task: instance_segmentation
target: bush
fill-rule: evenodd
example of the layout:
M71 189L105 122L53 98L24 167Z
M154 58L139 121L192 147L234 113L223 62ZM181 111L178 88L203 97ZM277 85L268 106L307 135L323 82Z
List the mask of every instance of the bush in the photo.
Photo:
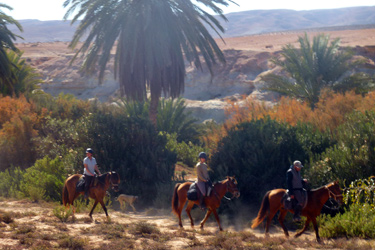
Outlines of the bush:
M177 140L177 136L174 132L174 134L166 134L166 135L168 142L166 146L167 149L177 154L177 160L180 161L190 167L194 167L198 160L199 151L200 152L205 151L205 149L204 148L197 145L194 145L192 142L186 143L183 141L179 143Z
M336 179L345 180L347 186L353 180L366 178L372 175L375 171L375 112L370 111L365 113L355 112L347 117L347 121L337 129L337 144L329 148L321 155L320 160L313 163L309 175L318 180L320 185Z
M34 166L27 168L23 176L23 181L21 185L21 190L25 195L34 199L40 199L45 198L46 200L61 201L61 191L64 184L66 174L64 168L63 164L58 157L52 160L48 157L36 161Z
M53 214L62 222L67 222L68 218L73 214L73 211L71 207L68 209L64 206L58 206L53 209Z
M140 203L151 205L157 194L156 184L171 182L174 175L174 165L176 162L176 154L166 149L167 140L166 136L158 133L155 128L148 119L138 118L131 118L124 114L114 114L105 108L99 107L89 118L88 127L88 137L86 141L90 144L94 151L98 164L102 171L115 171L119 173L121 178L120 189L120 193L128 193L140 196Z
M329 216L322 216L320 220L320 232L321 236L329 238L342 237L357 237L367 239L371 239L375 238L375 214L372 206L368 204L352 204L343 214L339 214L332 218Z
M23 171L18 167L13 167L15 168L10 168L4 171L5 172L0 172L0 196L5 197L21 198L23 197L23 193L21 191L21 182L23 181L23 177L24 171Z
M274 121L270 119L265 119L256 121L241 123L229 131L227 136L218 144L217 152L213 154L209 163L212 170L212 175L214 180L220 180L229 175L234 175L237 179L241 195L240 199L246 204L251 204L255 205L260 203L266 191L276 188L281 188L286 186L286 172L293 161L297 159L302 161L306 167L308 159L308 152L305 151L302 144L298 141L297 136L296 129L288 125Z

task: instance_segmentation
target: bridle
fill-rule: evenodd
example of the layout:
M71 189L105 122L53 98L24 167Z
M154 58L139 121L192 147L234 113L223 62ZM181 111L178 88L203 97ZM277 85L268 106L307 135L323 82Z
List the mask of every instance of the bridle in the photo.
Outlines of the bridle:
M334 200L338 201L337 198L341 197L342 199L343 195L341 194L336 194L329 189L329 187L325 186L325 189L327 189L329 194L329 197L334 199Z
M113 174L111 171L110 176L110 184L112 185L112 189L118 189L118 185L119 187L118 183L114 184L116 183L113 183L112 178L112 174Z
M230 189L229 182L233 182L235 180L231 179L229 179L231 180L226 183L227 185L227 192L228 192L232 193L232 197L230 198L229 198L224 195L224 198L228 200L230 200L234 198L234 197L238 197L237 194L239 194L238 188L235 188L237 189L231 191ZM236 192L236 194L233 194L233 192ZM235 184L237 184L236 182Z

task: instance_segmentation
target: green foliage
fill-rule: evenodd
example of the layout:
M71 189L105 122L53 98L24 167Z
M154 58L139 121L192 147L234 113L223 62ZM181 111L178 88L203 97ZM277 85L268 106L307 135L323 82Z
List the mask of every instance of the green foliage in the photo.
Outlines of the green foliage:
M0 10L0 93L10 94L14 93L14 88L13 86L16 79L15 75L13 74L12 69L15 66L10 62L7 54L8 50L18 51L13 41L15 41L18 36L13 33L8 29L7 25L14 25L19 31L23 31L21 25L14 19L10 16L6 15L3 10ZM0 3L0 8L2 9L4 8L8 10L13 10L10 6Z
M61 199L61 192L65 179L66 174L64 169L64 165L58 157L52 160L48 157L36 161L34 166L27 168L23 176L23 179L20 187L22 192L27 196L34 199L41 199L43 198L47 200L60 201Z
M157 116L157 130L161 132L165 132L169 134L176 134L176 139L179 143L183 141L187 143L191 142L195 144L199 144L199 137L201 133L201 126L195 122L198 121L192 117L190 112L186 112L186 106L183 98L179 98L176 100L170 99L166 99L162 98L158 105ZM148 119L148 115L150 107L150 102L148 99L146 102L130 101L124 99L116 102L120 108L121 112L123 112L129 117L140 119Z
M15 82L13 82L13 90L15 95L19 97L22 93L27 97L31 95L33 91L39 88L38 84L42 83L41 76L37 73L36 69L27 64L25 59L21 59L23 52L19 53L16 53L12 51L8 51L7 54L9 61L12 65L11 70L15 78Z
M344 50L339 51L339 45L340 39L336 38L329 44L330 37L327 35L319 34L313 38L312 45L306 33L304 37L299 37L300 49L296 49L293 45L289 44L283 47L282 57L286 60L278 59L272 60L276 65L281 66L284 71L288 73L288 77L271 74L266 75L261 79L269 84L267 89L286 95L305 100L314 108L319 99L320 93L323 88L334 88L344 90L344 87L340 88L345 73L354 68L359 62L349 62L353 55L350 51ZM344 83L345 87L351 86L348 81Z
M179 143L177 140L177 136L174 132L174 134L165 134L167 138L168 141L166 145L166 149L170 151L175 152L177 155L177 160L182 162L188 166L190 167L194 167L198 160L198 156L199 152L205 151L204 148L193 144L192 142L186 143L183 141Z
M356 180L351 182L349 186L345 188L344 198L345 202L347 205L356 204L361 205L366 204L370 206L373 210L375 207L375 183L374 176L373 176L366 179L362 179Z
M345 180L347 184L357 179L362 179L372 175L375 171L375 112L372 111L363 113L359 112L355 112L347 117L347 121L338 128L336 137L337 143L322 153L320 159L312 164L309 175L320 181L316 184L322 185L330 181L338 179Z
M229 175L234 175L237 179L241 195L240 199L247 204L259 204L266 191L286 186L286 171L294 160L299 159L306 165L308 158L308 153L303 149L303 145L298 141L297 136L296 129L288 125L276 122L270 119L265 119L256 121L241 123L229 131L227 136L223 138L216 151L213 155L209 164L213 172L213 180L220 180Z
M200 129L196 119L191 117L191 112L186 112L186 107L184 99L180 98L176 100L163 98L159 103L157 119L157 127L158 131L162 131L171 134L175 133L177 136L176 140L179 142L184 142L188 143L190 142L195 143L199 142Z
M73 209L71 207L67 209L65 206L56 206L53 210L53 214L62 222L67 222L68 218L73 214Z
M20 188L23 177L24 171L23 171L18 167L13 167L1 172L0 173L0 196L5 197L21 198L24 196L23 195Z
M87 130L86 126L88 121L85 117L79 120L74 121L70 119L59 119L48 117L45 118L39 130L39 136L34 139L36 145L36 152L39 157L43 157L47 156L51 158L61 157L65 167L66 171L70 174L76 173L82 171L82 161L83 159L81 153L89 146L86 140Z
M174 174L174 165L176 161L176 154L166 149L167 140L166 136L158 133L148 119L129 117L123 113L111 113L109 109L105 107L97 107L97 110L89 117L88 128L88 137L86 141L93 149L100 168L105 171L113 170L119 173L121 178L120 189L132 194L140 196L140 200L151 205L157 194L156 184L161 183L167 183L171 181Z
M348 238L351 237L357 237L367 239L371 239L375 238L375 214L372 206L368 204L352 204L343 214L339 214L332 218L329 216L322 216L320 220L320 226L319 230L321 236L329 238L344 237Z

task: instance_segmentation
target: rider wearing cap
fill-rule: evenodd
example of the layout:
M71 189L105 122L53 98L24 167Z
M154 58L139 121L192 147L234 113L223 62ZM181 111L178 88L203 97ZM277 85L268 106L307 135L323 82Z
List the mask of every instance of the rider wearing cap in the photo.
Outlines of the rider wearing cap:
M207 194L208 184L210 183L210 179L208 173L208 167L206 163L207 157L206 153L202 151L199 155L199 161L196 165L197 179L197 184L201 194L199 198L200 206L203 210L205 208L204 199Z
M307 179L302 179L300 172L300 171L303 167L303 166L300 161L296 160L287 172L287 187L289 191L290 197L297 200L297 204L294 209L294 215L293 220L295 221L299 221L301 220L300 216L302 209L304 205L304 191L303 186L307 183Z
M98 168L96 160L93 156L93 151L91 148L87 148L86 153L87 157L83 160L84 169L85 183L85 193L84 197L86 200L89 196L89 188L92 181L95 175L95 170L100 176L100 172Z

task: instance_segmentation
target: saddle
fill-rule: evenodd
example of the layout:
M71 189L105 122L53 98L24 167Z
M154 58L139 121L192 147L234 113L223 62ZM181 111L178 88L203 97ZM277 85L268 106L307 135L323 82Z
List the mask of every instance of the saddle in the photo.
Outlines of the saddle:
M198 200L198 190L197 190L198 188L196 182L195 182L191 184L187 193L187 197L188 199L189 200L193 201Z
M290 196L289 191L288 189L287 191L282 198L281 202L283 205L285 209L290 210L294 209L298 202L296 199L292 199ZM307 191L305 190L303 190L304 202L303 208L305 208L307 204Z
M79 179L76 185L76 192L83 192L85 187L85 177L83 174ZM94 178L91 183L90 188L92 187L96 187L99 181L99 178L96 174Z

